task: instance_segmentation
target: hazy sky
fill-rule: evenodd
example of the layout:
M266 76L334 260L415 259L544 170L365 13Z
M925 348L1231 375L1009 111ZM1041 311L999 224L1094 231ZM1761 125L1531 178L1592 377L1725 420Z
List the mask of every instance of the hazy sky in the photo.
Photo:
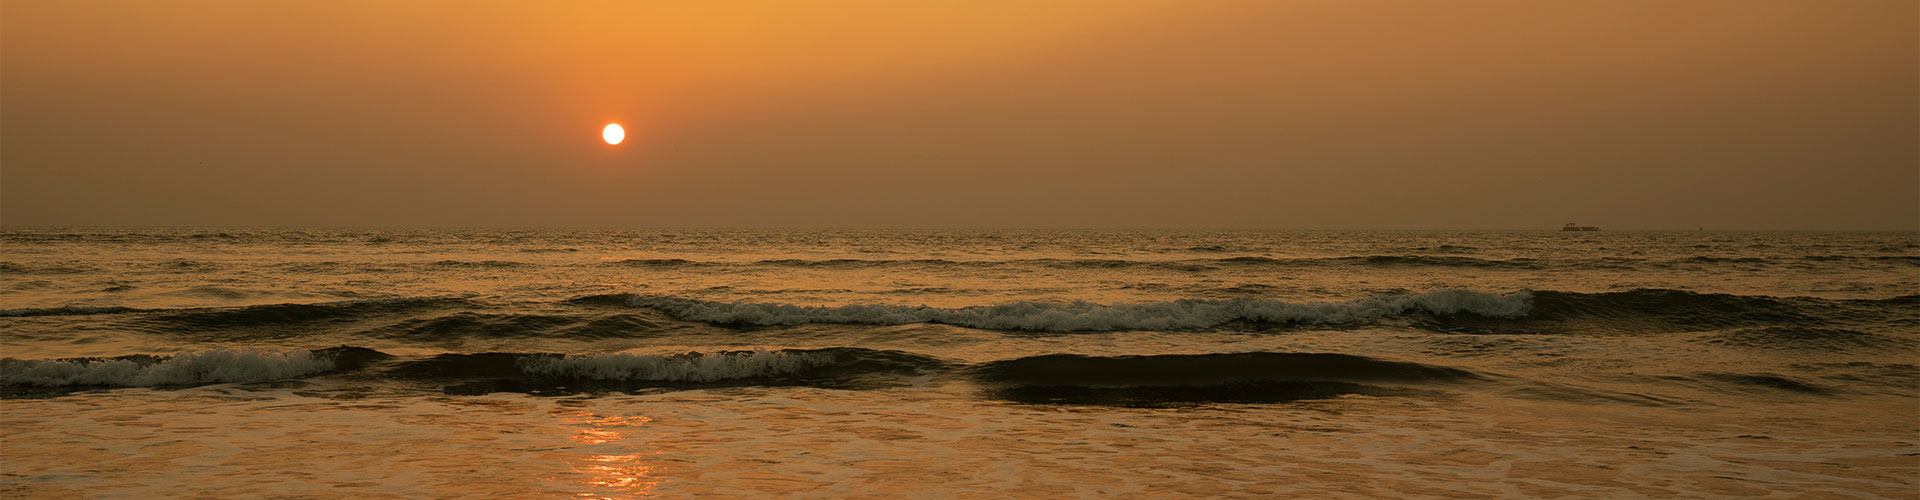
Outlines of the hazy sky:
M0 5L0 223L12 225L176 225L1397 228L1555 228L1569 220L1609 228L1920 229L1920 8L1912 0L1702 1L1086 1L842 2L172 1L8 0ZM598 132L612 121L627 126L628 142L608 147Z

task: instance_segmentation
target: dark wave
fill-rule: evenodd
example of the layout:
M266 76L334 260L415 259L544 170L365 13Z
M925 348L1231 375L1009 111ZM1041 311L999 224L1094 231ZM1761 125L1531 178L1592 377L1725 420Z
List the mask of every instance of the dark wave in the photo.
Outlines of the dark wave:
M228 383L248 383L301 378L338 371L343 366L357 368L385 354L361 348L339 348L326 350L282 352L220 349L164 356L135 355L106 358L76 358L45 360L0 359L0 393L9 396L34 392L29 388L57 388L66 390L96 387L173 387Z
M1798 326L1769 326L1718 332L1700 339L1702 343L1751 349L1797 351L1846 351L1864 349L1886 349L1909 348L1913 346L1913 341L1886 335L1836 328L1822 328Z
M855 385L863 378L879 375L912 375L940 369L948 364L935 358L905 352L854 348L799 349L764 351L730 351L668 355L500 353L450 354L404 358L365 348L345 346L327 349L282 352L220 349L167 356L137 355L108 358L78 358L47 360L0 359L0 387L10 394L21 388L176 387L226 383L255 383L339 374L376 379L433 383L456 393L582 389L631 389L715 385Z
M1460 369L1339 354L1254 352L1250 353L1102 357L1065 354L1038 356L986 363L969 369L970 374L986 386L986 393L991 397L1027 403L1132 406L1148 407L1198 403L1273 403L1351 395L1389 396L1421 393L1421 385L1483 380L1483 376Z
M1743 264L1755 264L1770 263L1772 259L1760 257L1729 257L1707 256L1695 256L1690 258L1681 259L1671 262L1680 263L1728 264L1726 263Z
M846 388L859 388L885 385L874 376L903 376L935 371L947 365L942 360L906 352L855 348L824 348L647 355L618 353L574 355L509 353L445 354L391 363L377 372L378 377L401 380L428 381L441 386L444 393L469 395L502 392L549 394L750 385L761 386L800 385Z
M321 261L317 262L289 262L270 265L268 268L284 272L299 274L309 274L347 272L374 272L363 265L351 265L337 261Z
M488 313L463 311L434 317L412 318L375 330L376 336L404 339L425 343L452 342L478 338L511 338L548 337L582 339L615 338L640 336L659 329L659 324L642 316L631 314L616 314L600 316L545 314Z
M571 355L503 352L400 357L365 348L345 347L285 352L218 350L163 356L148 355L50 360L0 359L0 393L10 396L44 394L99 387L179 387L227 383L261 383L334 375L430 385L452 395L503 392L558 394L753 385L758 386L803 385L857 389L898 385L906 377L945 373L975 380L990 396L1027 402L1095 404L1152 405L1181 402L1273 402L1351 394L1394 395L1420 393L1419 386L1485 380L1484 376L1460 369L1336 354L1296 353L1257 353L1104 357L1059 354L1028 357L967 366L909 352L855 348L792 349L651 355L616 353Z
M759 261L755 264L783 267L816 268L859 268L905 266L995 265L1002 262L990 261L964 262L940 259L842 259L773 259Z
M466 299L413 297L316 303L287 303L225 308L202 308L156 311L141 321L157 327L190 330L282 326L307 323L335 323L391 314L435 310L479 308L479 304Z
M1187 330L1212 328L1235 323L1287 325L1342 325L1369 324L1396 318L1454 316L1521 318L1526 315L1531 293L1494 294L1461 290L1440 290L1418 294L1384 295L1342 302L1292 302L1247 298L1213 300L1193 299L1146 303L1101 304L1079 301L1064 303L1018 302L986 306L951 308L887 305L807 306L771 303L730 303L661 296L631 295L626 301L629 306L651 308L684 320L733 325L863 324L884 325L935 323L984 329L1065 332L1132 330ZM605 297L574 299L600 302Z
M221 263L178 258L169 260L151 263L149 267L165 272L181 273L190 272L205 272L215 270L225 266Z
M1422 266L1447 267L1526 269L1538 269L1544 266L1534 259L1520 258L1499 260L1452 256L1411 256L1382 255L1378 256L1343 258L1341 260L1372 266Z
M1108 357L1067 354L1044 355L985 363L971 369L973 376L984 382L1023 385L1063 385L1097 387L1154 386L1197 386L1266 381L1321 381L1426 383L1474 380L1485 378L1465 370L1406 362L1386 361L1354 355L1318 353L1251 352L1245 353L1126 356Z
M1592 293L1537 291L1532 293L1529 313L1519 319L1478 316L1456 316L1422 323L1437 330L1488 333L1624 332L1659 333L1781 326L1827 328L1837 325L1876 324L1914 318L1917 312L1913 307L1920 296L1904 296L1885 299L1836 300L1807 297L1779 297L1760 295L1738 295L1659 289L1640 289L1622 292Z
M983 329L1065 332L1132 330L1188 330L1386 324L1406 325L1443 332L1478 333L1640 333L1696 332L1779 326L1838 328L1848 325L1885 325L1920 322L1920 295L1871 300L1852 300L1719 294L1653 289L1600 293L1525 291L1503 294L1457 290L1441 290L1410 294L1390 294L1339 302L1292 302L1250 297L1268 292L1260 283L1205 291L1211 295L1237 297L1221 299L1187 299L1152 303L1024 302L954 308L888 305L813 306L775 303L721 302L652 295L599 295L572 299L575 303L599 305L621 304L657 310L679 319L725 325L766 326L812 324L859 324L886 325L933 323Z
M1294 257L1282 258L1259 256L1244 256L1220 258L1166 261L1149 261L1110 259L1053 260L1047 259L1009 262L1046 264L1052 267L1109 269L1118 268L1160 268L1183 271L1196 271L1222 267L1308 267L1332 265L1379 267L1408 266L1521 269L1539 269L1543 264L1533 259L1521 258L1502 260L1454 256L1390 255L1364 255L1332 257Z
M409 319L387 328L394 336L433 340L455 340L467 338L491 338L525 336L532 336L544 331L577 323L580 319L558 315L477 313L464 311L438 317Z
M1257 297L1269 294L1280 290L1280 287L1258 283L1242 283L1229 287L1223 287L1200 290L1200 292L1211 296L1231 297Z
M512 261L494 260L472 261L448 260L439 260L427 265L432 268L449 269L509 269L534 267L534 264Z
M637 296L635 294L623 293L615 293L611 294L600 294L581 296L566 299L565 302L571 304L587 306L626 306L632 298Z
M1752 323L1803 324L1822 320L1880 318L1891 312L1899 312L1901 306L1920 305L1920 295L1909 295L1883 299L1858 299L1836 300L1807 297L1779 297L1763 295L1740 295L1660 289L1639 289L1625 292L1596 293L1536 292L1536 317L1540 319L1560 319L1572 316L1613 317L1657 317L1670 322L1711 326L1729 326Z
M990 330L1047 332L1261 330L1388 325L1451 333L1568 333L1585 334L1719 332L1703 342L1733 346L1781 345L1824 350L1873 346L1891 348L1911 345L1904 337L1860 333L1920 325L1920 294L1865 301L1721 294L1653 289L1600 293L1522 291L1503 294L1458 290L1387 294L1345 301L1293 302L1263 298L1276 289L1263 283L1241 283L1230 287L1194 291L1217 298L1138 303L1022 302L951 308L873 304L834 306L710 301L670 296L607 294L572 297L543 312L522 312L465 299L420 297L182 309L140 309L117 306L73 306L0 310L0 317L113 316L102 320L147 332L212 336L244 334L247 328L281 337L318 328L334 333L435 342L472 338L547 337L604 338L645 335L685 326L672 319L717 325L755 327L818 324L895 325L926 323ZM948 293L938 289L907 289L897 294Z
M1691 378L1696 382L1722 392L1783 392L1810 395L1827 395L1835 393L1835 389L1796 378L1770 373L1703 373Z
M89 265L73 263L45 265L38 266L6 261L8 262L0 262L0 274L38 274L51 275L78 274L99 271L98 267Z
M717 265L716 263L700 262L676 258L668 259L628 259L606 262L607 265L650 268L666 268L689 267Z
M1724 265L1744 266L1790 264L1797 262L1851 262L1920 265L1920 256L1867 256L1815 255L1797 258L1699 256L1668 260L1619 257L1548 260L1522 257L1501 259L1444 254L1470 252L1472 247L1444 246L1420 249L1443 254L1404 254L1303 257L1242 256L1173 260L1145 260L1114 258L1053 258L993 260L905 259L866 259L848 258L814 259L784 258L748 262L698 261L678 258L634 259L611 261L608 265L665 269L725 266L834 269L937 268L1032 268L1103 270L1134 269L1161 269L1188 272L1200 272L1223 268L1265 267L1302 268L1329 266L1356 267L1426 267L1525 270L1560 269L1648 269L1697 268ZM1224 253L1210 250L1194 250L1199 253Z
M103 306L99 307L87 306L63 306L48 308L32 308L0 309L0 317L66 316L109 314L115 314L142 311L133 308L114 306Z
M248 289L207 285L203 285L182 289L171 290L163 293L171 295L230 300L238 300L282 296L303 296L299 293L283 291Z
M770 259L750 262L696 261L678 258L666 258L664 259L627 259L607 262L608 265L651 268L684 268L730 266L759 266L789 268L848 269L878 268L907 266L954 266L958 265L991 266L1008 264L1012 261L972 261L968 262L939 259L854 259L846 258L824 259Z
M671 390L741 386L807 386L852 389L895 387L932 380L972 382L982 396L1023 403L1134 406L1148 407L1204 403L1274 403L1348 395L1389 396L1431 395L1454 390L1488 390L1513 396L1595 404L1684 405L1687 401L1654 394L1621 393L1438 365L1331 353L1265 352L1112 356L1046 354L967 365L911 352L848 347L657 354L451 353L422 356L395 356L368 348L344 347L283 352L223 349L175 354L41 360L0 359L0 397L55 396L78 390L123 387L181 387L233 383L278 383L325 377L359 384L374 381L458 395L515 392L544 395ZM1810 366L1792 375L1766 372L1714 372L1648 377L1647 381L1757 397L1824 396L1859 393L1910 394L1914 365L1853 362Z
M650 259L629 259L607 262L606 265L652 268L681 268L731 266L759 266L791 268L843 269L951 267L985 268L1024 267L1101 270L1130 269L1161 269L1190 272L1212 270L1220 267L1249 266L1304 267L1331 265L1384 267L1389 266L1411 266L1534 269L1546 267L1545 263L1534 259L1520 258L1502 260L1456 256L1389 255L1364 255L1360 256L1282 258L1259 256L1245 256L1179 260L1144 260L1097 258L1052 258L995 260L905 259L861 259L845 258L823 259L771 259L749 262L697 261L678 258Z

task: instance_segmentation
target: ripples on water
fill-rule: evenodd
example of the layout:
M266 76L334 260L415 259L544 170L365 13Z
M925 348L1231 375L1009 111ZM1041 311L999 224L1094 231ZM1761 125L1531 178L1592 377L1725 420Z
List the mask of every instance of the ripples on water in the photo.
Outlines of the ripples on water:
M315 485L412 497L365 466L376 460L409 477L442 478L436 464L486 449L485 481L444 483L445 491L575 494L855 491L861 483L884 495L946 464L970 471L966 489L1026 495L1411 493L1713 496L1841 484L1870 494L1914 493L1920 250L1915 233L1679 232L676 231L454 230L11 229L0 235L0 390L15 428L7 439L9 491L55 494L88 477L113 483L120 494L193 492L313 494ZM412 466L377 457L332 460L313 478L260 485L198 481L211 471L257 475L403 438L428 439L403 450ZM307 412L357 436L251 463L213 450L280 448L316 436L267 421ZM99 439L78 439L80 421L113 426L120 444L86 452L156 472L77 472L63 459ZM1342 473L1404 481L1355 489L1316 474ZM208 437L189 428L254 428L257 432ZM1011 453L1034 462L998 469L989 457ZM1824 466L1746 465L1760 457ZM510 446L480 437L528 431ZM1173 490L1132 476L1163 472ZM763 443L760 450L695 443ZM1501 432L1526 434L1539 442L1502 440ZM1676 463L1673 454L1717 458Z

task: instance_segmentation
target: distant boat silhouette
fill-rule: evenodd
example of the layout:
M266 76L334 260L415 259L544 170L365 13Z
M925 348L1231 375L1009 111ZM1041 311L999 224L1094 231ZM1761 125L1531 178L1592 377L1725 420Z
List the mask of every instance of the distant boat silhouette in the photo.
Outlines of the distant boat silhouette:
M1581 226L1575 223L1570 222L1563 226L1562 231L1600 231L1600 228L1596 226Z

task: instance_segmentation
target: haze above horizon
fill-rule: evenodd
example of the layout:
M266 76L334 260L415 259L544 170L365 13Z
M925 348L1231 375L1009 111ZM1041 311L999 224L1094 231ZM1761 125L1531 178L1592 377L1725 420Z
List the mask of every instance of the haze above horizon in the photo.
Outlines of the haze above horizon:
M1626 1L1579 4L1510 1L1434 2L883 2L674 4L457 2L275 3L227 0L169 2L21 0L0 6L0 224L15 226L712 227L1353 229L1556 228L1567 222L1625 229L1920 229L1920 6L1912 2ZM625 141L602 140L602 128L621 123Z

